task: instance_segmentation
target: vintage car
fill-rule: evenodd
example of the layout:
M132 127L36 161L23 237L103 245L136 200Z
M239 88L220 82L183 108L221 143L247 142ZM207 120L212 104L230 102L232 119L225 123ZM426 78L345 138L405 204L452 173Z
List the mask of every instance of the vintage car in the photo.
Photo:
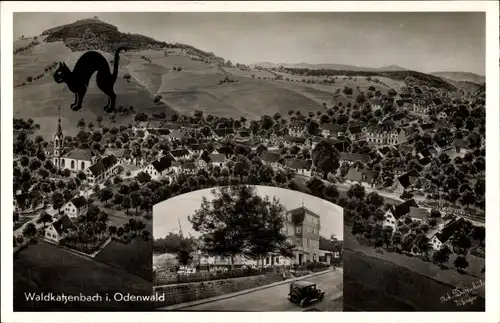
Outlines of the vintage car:
M307 306L312 303L318 301L323 300L325 293L318 288L315 283L311 282L303 281L297 281L290 284L290 290L288 296L288 300L294 303L298 304L303 307Z

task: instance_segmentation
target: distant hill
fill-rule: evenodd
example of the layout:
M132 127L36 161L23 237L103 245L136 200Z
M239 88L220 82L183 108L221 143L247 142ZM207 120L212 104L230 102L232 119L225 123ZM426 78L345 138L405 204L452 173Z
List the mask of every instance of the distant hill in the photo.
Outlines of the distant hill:
M485 76L479 75L473 73L465 72L441 71L443 72L437 72L429 73L432 75L444 78L450 80L458 82L473 82L471 83L481 84L485 83Z
M406 70L406 69L396 65L382 66L384 67L377 68L358 66L339 64L319 64L299 63L295 64L283 63L278 63L263 62L250 65L253 67L261 66L260 67L268 69L273 68L279 68L282 66L285 68L308 69L319 69L338 70L361 71L402 71Z

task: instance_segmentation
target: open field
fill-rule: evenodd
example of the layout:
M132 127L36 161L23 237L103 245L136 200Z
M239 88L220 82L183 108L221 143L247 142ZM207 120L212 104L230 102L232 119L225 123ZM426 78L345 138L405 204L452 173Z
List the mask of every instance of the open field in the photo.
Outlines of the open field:
M152 266L152 241L151 237L147 242L142 237L138 237L127 244L125 244L115 241L111 241L94 259L106 264L122 268L128 272L143 278L148 281L152 281L153 277Z
M39 242L21 251L14 260L14 310L69 310L73 309L84 310L147 310L150 304L135 302L68 302L67 304L50 302L35 302L26 300L25 293L48 293L72 295L82 295L90 296L98 294L104 296L108 294L111 300L114 293L130 293L136 295L151 295L152 283L118 268L70 252L53 245L43 242Z
M477 298L473 303L458 307L453 300L446 302L441 302L440 296L453 295L452 291L455 287L424 276L416 272L387 261L371 257L355 251L344 249L344 311L485 311L485 299ZM472 285L464 283L468 288ZM435 295L430 297L426 295Z

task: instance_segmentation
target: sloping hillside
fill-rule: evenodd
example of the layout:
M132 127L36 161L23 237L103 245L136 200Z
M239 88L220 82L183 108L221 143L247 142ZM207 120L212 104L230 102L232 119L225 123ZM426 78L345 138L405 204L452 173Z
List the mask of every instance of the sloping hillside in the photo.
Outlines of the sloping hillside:
M188 114L199 108L209 114L232 117L260 118L263 114L286 113L291 110L299 110L304 114L324 110L323 103L330 107L340 102L354 104L357 94L374 88L385 94L390 88L399 90L410 76L421 84L451 90L457 89L453 85L438 77L417 72L396 70L378 71L286 69L278 72L270 69L258 69L230 65L224 59L185 44L161 42L145 36L122 33L114 26L95 19L84 19L71 24L60 26L44 31L35 45L14 55L14 116L24 118L32 118L41 125L41 133L46 136L51 136L55 127L58 105L62 107L63 124L66 134L75 136L77 121L82 117L94 123L97 116L102 116L105 124L109 121L103 110L108 98L96 87L95 76L91 79L82 110L75 112L69 108L75 96L61 84L55 84L52 75L59 61L64 61L71 69L85 50L99 50L109 61L112 67L113 51L119 46L125 46L130 50L121 53L119 76L114 87L117 97L117 106L134 107L134 113L116 116L117 125L132 122L136 112L154 113L165 112L167 116L177 112ZM334 98L345 86L353 89L352 97L341 94ZM26 46L31 41L17 40L14 48ZM377 75L377 80L371 80L369 75ZM336 82L329 82L334 77ZM129 80L123 78L130 75Z
M435 72L430 74L432 75L440 77L457 82L470 82L480 84L485 83L485 77L483 76L472 73L466 72L454 72L445 71L441 72Z

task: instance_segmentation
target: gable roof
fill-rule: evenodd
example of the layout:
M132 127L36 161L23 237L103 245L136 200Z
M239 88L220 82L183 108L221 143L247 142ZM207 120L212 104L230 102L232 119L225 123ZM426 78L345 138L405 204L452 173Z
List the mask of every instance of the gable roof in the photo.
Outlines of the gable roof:
M131 156L131 150L129 149L122 149L106 148L105 152L104 153L105 156L113 154L114 155L118 158L130 158Z
M288 141L289 142L302 144L305 143L306 139L301 137L298 137L287 135L286 134L283 138L284 141Z
M420 208L416 207L410 206L410 210L409 214L411 218L423 220L429 217L429 212L425 209Z
M420 124L420 128L425 131L426 130L430 130L434 129L435 126L434 123L422 123L424 124Z
M286 162L286 166L290 168L299 170L304 169L308 170L311 168L312 162L307 160L301 159L287 159Z
M185 132L186 131L180 130L175 129L171 131L170 132L169 136L173 138L179 139L183 139L183 138L187 137L187 136Z
M418 206L414 199L410 199L412 200L405 201L405 202L393 207L391 211L392 215L393 213L394 218L398 219L403 216L409 213L410 211L410 207L414 207L418 208Z
M76 208L80 208L85 206L87 205L87 201L85 197L83 196L79 196L77 197L72 199L71 202Z
M225 161L226 160L226 156L225 154L217 153L213 153L208 156L211 162L221 163Z
M75 229L76 227L68 216L69 215L63 215L57 220L52 223L52 225L57 233L60 235L70 229Z
M437 238L443 243L447 242L451 237L454 233L458 231L466 221L463 217L460 217L447 225L438 233L436 235Z
M158 160L153 161L152 164L156 171L160 172L160 173L167 169L171 167L172 161L170 155L166 156L164 156Z
M280 157L280 153L279 152L265 151L260 155L260 157L263 161L272 163L278 161Z
M103 158L96 163L90 166L88 169L94 176L96 176L104 172L116 164L118 161L115 155L111 154Z
M296 121L292 123L291 123L289 127L292 129L298 129L302 130L306 125L306 122L304 121Z
M412 171L406 173L402 175L397 179L401 184L404 188L406 188L415 183L416 179L421 176L420 175L416 170L412 170Z
M325 251L336 252L340 252L341 250L341 246L333 241L328 239L324 239L320 238L319 241L319 249Z
M92 157L96 156L95 152L90 149L74 149L69 152L62 157L67 158L73 158L71 159L90 161L92 160Z
M186 149L178 149L174 150L171 150L170 153L172 156L176 158L181 157L188 155L189 155L189 151Z
M166 129L167 129L171 130L180 129L180 126L176 124L166 123L165 123L161 125L161 128Z
M225 136L231 134L235 133L234 132L233 128L216 128L218 129L214 129L213 132L215 134L218 136Z
M354 167L351 167L345 177L347 179L352 181L361 182L371 183L374 177L376 176L377 172L370 170L358 170Z
M370 159L371 158L367 155L354 153L350 153L340 152L340 158L341 160L354 161L368 162Z
M354 126L349 126L348 131L352 134L356 134L361 133L361 131L362 127L358 125Z

